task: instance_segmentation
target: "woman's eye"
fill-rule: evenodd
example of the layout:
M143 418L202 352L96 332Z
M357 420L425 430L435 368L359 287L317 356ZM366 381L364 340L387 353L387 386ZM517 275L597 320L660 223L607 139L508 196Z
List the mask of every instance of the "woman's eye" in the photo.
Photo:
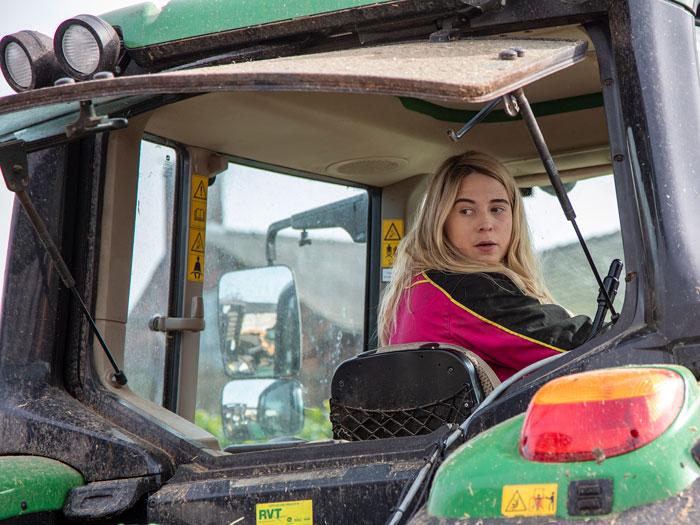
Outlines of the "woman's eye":
M496 207L492 208L492 210L493 213L498 214L502 213L506 211L505 207Z
M467 215L469 216L474 214L474 210L470 208L466 208L464 209L460 209L459 212L460 214Z

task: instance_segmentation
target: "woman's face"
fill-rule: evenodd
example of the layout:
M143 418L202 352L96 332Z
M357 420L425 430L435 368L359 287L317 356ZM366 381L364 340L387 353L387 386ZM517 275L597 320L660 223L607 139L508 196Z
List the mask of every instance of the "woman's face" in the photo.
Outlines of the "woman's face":
M472 173L464 178L444 226L447 237L451 243L458 251L471 260L487 263L497 263L502 262L509 248L512 230L512 206L504 186L495 179L480 173Z

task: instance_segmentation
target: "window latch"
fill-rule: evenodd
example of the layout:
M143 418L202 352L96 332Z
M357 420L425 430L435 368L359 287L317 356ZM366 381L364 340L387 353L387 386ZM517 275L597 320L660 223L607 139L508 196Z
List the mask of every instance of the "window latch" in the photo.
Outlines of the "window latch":
M185 317L181 318L175 317L170 317L159 315L152 317L148 323L150 330L158 332L180 332L184 331L195 332L203 331L205 327L203 301L203 297L193 297L192 302L191 317Z

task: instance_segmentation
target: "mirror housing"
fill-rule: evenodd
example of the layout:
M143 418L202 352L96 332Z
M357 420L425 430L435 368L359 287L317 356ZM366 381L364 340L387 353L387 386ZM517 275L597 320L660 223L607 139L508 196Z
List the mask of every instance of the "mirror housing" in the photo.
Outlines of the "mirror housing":
M294 379L237 379L226 384L222 394L222 423L224 434L227 438L235 443L254 441L267 441L274 439L291 438L302 430L304 422L304 410L302 384Z
M219 337L223 366L226 374L233 378L273 378L294 376L300 368L301 358L300 308L292 272L285 266L270 266L236 271L224 274L219 281L218 295Z

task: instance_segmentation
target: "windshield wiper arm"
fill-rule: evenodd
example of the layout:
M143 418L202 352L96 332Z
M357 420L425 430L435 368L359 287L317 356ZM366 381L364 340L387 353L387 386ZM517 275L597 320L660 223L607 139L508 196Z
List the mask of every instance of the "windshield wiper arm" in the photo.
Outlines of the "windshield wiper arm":
M113 380L117 385L122 386L127 384L127 378L123 370L119 368L105 342L76 287L76 283L42 219L36 209L26 190L29 180L27 156L23 141L11 141L0 146L0 168L8 190L14 193L25 211L34 229L52 260L62 281L77 301L114 370Z

